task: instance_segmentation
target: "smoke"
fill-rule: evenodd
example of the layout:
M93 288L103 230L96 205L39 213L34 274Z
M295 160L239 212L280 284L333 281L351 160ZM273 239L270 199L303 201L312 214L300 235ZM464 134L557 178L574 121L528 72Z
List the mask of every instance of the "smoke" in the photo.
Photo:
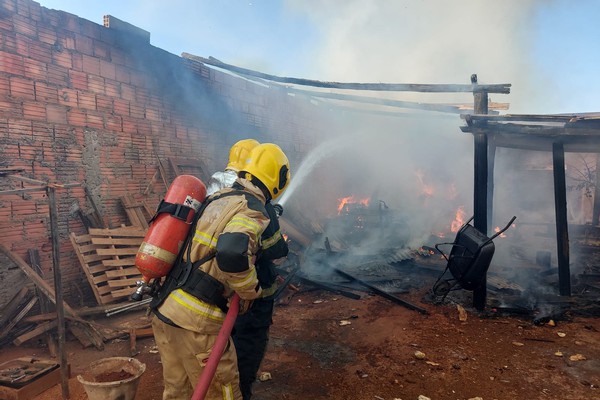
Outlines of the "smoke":
M308 16L318 28L323 39L320 46L315 49L310 77L324 81L404 83L469 83L470 74L477 73L480 83L511 83L511 95L491 94L490 101L510 103L509 113L542 113L559 112L564 102L556 92L557 85L548 79L547 68L537 56L538 27L534 22L547 3L532 0L522 1L485 2L474 0L428 2L413 0L370 2L355 0L332 0L320 2L318 10L305 2L290 0L286 2L290 9ZM351 195L371 198L373 208L381 201L403 217L396 230L396 243L409 247L417 247L426 243L432 233L447 232L457 209L463 207L467 220L472 213L473 173L473 143L471 135L462 135L458 127L464 123L456 116L441 117L435 113L418 114L413 118L366 117L348 113L339 118L339 130L324 140L340 142L339 153L317 167L313 161L312 178L302 178L302 193L295 192L290 207L301 203L307 217L335 218L337 199ZM538 271L511 268L522 263L534 263L538 252L550 252L556 265L553 186L551 153L498 149L496 156L493 226L503 227L514 214L518 217L516 225L495 240L497 252L494 261L496 271L522 283L526 290L535 285L538 292L548 283L540 279ZM393 93L395 99L435 103L472 104L472 94L445 94ZM362 241L375 253L390 244L379 235ZM305 173L301 165L298 174Z
M539 72L541 66L534 58L536 42L535 15L542 3L534 0L493 2L472 0L430 2L415 0L368 2L357 0L332 0L321 2L317 11L306 2L289 0L287 5L298 12L305 12L319 28L324 39L321 46L315 50L313 71L314 79L363 82L441 83L468 83L472 73L478 74L480 83L511 83L513 89L509 99L506 95L492 95L492 101L511 102L511 111L532 112L531 106L541 107L553 85ZM429 97L438 101L444 98L437 94ZM536 96L535 90L545 90Z

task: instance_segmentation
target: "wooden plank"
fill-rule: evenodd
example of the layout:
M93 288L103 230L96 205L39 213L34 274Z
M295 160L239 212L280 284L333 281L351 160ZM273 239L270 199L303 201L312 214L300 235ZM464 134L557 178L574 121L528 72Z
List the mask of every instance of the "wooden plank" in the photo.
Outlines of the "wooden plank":
M102 304L102 299L97 287L91 283L93 279L93 276L89 269L88 264L84 256L79 249L79 246L76 240L77 236L73 233L71 233L70 238L81 266L89 282L95 297L98 304Z
M139 247L143 241L143 238L116 238L96 237L92 237L91 240L92 244L97 245L105 245L128 246L135 246Z
M130 279L123 279L111 280L107 281L108 286L112 288L117 288L127 286L133 288L137 287L136 286L136 282L140 280L139 278L134 278Z
M112 279L114 278L118 278L126 276L136 276L138 280L141 279L141 274L139 270L135 267L130 267L132 268L121 269L123 270L118 270L106 271L106 275L107 277Z
M37 303L38 299L37 297L32 297L28 302L19 312L15 318L11 320L9 324L4 328L2 333L0 333L0 339L6 337L10 332L25 315L30 311L33 306Z
M29 293L29 289L24 285L13 297L1 311L0 316L0 328L2 327L18 313L18 308L19 306Z
M92 236L98 236L96 237L104 236L108 236L112 237L116 236L123 237L145 237L145 232L138 227L120 227L122 228L106 229L98 229L94 228L89 230L89 234Z
M97 249L97 254L103 256L121 256L134 255L138 253L139 247L134 247L136 248L119 248L111 249L113 248L105 249L100 249L102 248Z
M115 267L134 266L135 264L135 257L127 257L129 258L112 259L106 260L102 260L102 265L105 267Z
M12 343L16 346L19 346L27 341L40 335L50 330L55 328L58 324L58 320L52 320L40 324L34 329L26 333L15 338Z
M46 282L19 256L13 253L9 250L2 244L0 244L0 251L2 251L22 269L23 271L44 294L56 305L56 297L54 291L47 282ZM69 306L66 302L64 305L65 310L70 314L74 316L78 316L77 315L76 311Z

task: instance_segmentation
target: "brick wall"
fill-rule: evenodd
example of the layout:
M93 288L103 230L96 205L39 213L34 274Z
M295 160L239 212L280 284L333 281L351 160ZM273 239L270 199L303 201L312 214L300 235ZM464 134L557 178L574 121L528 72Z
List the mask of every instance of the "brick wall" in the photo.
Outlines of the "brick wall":
M26 0L0 0L0 169L22 168L24 177L56 183L81 183L76 187L57 190L59 217L61 267L65 296L74 305L93 303L93 296L68 238L70 231L80 235L86 231L77 211L89 212L96 205L108 227L114 227L128 223L119 197L130 194L153 205L162 197L166 188L160 180L152 180L157 168L157 160L164 162L171 157L201 159L205 166L205 178L225 165L229 146L240 138L251 137L280 144L294 164L311 148L328 123L319 109L306 100L291 97L281 91L270 89L166 52L133 35L102 26L68 13L44 8L35 2ZM25 259L29 248L39 249L42 267L51 283L51 245L47 199L44 190L18 195L0 193L0 242ZM0 176L0 191L36 185Z

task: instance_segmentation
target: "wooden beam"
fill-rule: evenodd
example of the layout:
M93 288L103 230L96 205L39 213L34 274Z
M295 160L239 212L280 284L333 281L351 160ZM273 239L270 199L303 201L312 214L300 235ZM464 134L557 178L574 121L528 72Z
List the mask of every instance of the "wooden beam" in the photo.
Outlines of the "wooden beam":
M182 57L197 62L213 66L244 75L252 76L272 81L284 83L325 88L380 91L397 91L420 92L450 93L461 92L471 92L484 91L488 93L499 93L506 94L510 93L511 84L474 85L458 84L411 84L377 83L353 83L327 82L298 78L280 77L243 68L224 63L212 57L208 59L187 53L182 53Z
M565 158L563 145L556 142L553 146L553 167L554 181L555 209L557 240L557 251L559 283L559 289L560 295L567 296L571 296L570 268L569 263L569 238L568 233L567 210L566 188L565 165Z
M486 236L488 232L488 180L489 176L488 153L488 139L487 134L474 134L474 222L473 226ZM480 311L484 310L486 301L487 291L487 278L484 273L480 285L473 290L473 307ZM488 114L488 92L484 91L479 91L473 93L474 99L474 109L476 114ZM477 86L477 75L473 74L470 81Z

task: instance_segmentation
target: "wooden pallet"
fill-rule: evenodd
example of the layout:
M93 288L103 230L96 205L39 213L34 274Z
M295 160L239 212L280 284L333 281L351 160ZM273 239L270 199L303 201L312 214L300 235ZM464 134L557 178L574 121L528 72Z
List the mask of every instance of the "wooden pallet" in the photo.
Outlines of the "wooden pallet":
M70 238L84 272L91 286L99 305L107 304L128 298L135 290L137 281L141 280L141 274L135 266L135 256L145 236L146 230L140 227L124 227L113 229L89 229L88 234L78 236L71 232Z
M147 230L148 227L148 222L149 218L145 215L144 216L144 211L146 211L144 202L138 202L129 194L125 194L127 195L121 197L121 200L124 207L129 220L133 226L137 226ZM150 213L150 218L152 215Z

